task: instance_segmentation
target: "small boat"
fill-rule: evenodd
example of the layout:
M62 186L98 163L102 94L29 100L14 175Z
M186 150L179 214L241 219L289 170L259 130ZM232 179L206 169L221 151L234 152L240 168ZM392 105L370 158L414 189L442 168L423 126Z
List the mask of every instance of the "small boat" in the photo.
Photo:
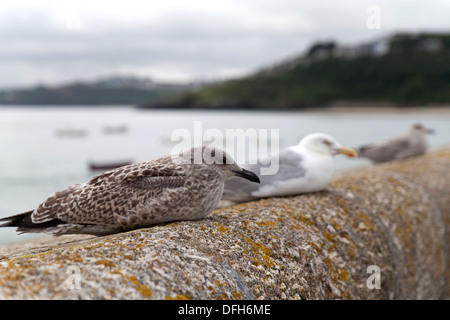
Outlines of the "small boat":
M120 162L114 162L102 163L90 162L89 165L90 170L96 171L97 170L110 170L118 168L123 166L128 165L134 163L131 161L124 161Z
M84 129L66 128L56 129L55 133L57 137L62 137L77 138L84 137L86 136L86 132Z
M124 125L119 125L117 126L104 126L103 128L103 132L106 134L123 134L127 132L128 128Z

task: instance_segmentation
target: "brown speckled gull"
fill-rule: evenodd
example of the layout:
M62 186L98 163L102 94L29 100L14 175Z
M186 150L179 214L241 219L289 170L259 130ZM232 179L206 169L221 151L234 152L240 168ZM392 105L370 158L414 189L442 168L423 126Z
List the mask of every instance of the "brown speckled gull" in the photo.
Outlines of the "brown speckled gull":
M371 159L374 163L380 163L403 159L414 156L425 154L428 146L427 142L426 135L435 132L431 129L427 129L422 124L416 123L418 124L413 124L407 134L374 144L365 145L355 149L359 153L359 157L363 157Z
M86 183L76 184L51 195L34 210L1 219L0 221L7 221L2 227L17 227L17 232L26 233L48 233L56 235L69 234L90 234L99 235L124 231L170 221L187 220L196 220L204 218L216 207L223 193L224 180L231 176L238 176L254 182L259 182L258 176L250 171L240 168L227 153L217 148L203 145L177 155L169 155L158 159L125 166L100 174Z

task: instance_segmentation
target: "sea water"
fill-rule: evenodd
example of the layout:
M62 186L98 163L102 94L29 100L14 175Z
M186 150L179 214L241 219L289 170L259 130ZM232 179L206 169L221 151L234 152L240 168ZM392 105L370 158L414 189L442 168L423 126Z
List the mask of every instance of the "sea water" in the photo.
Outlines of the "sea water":
M90 163L101 164L145 161L169 154L180 144L180 138L173 134L181 130L192 134L189 138L194 145L200 140L194 134L221 133L224 138L226 130L255 130L259 136L257 143L248 138L246 148L257 148L267 140L281 148L295 144L308 133L321 132L330 134L345 146L353 147L389 138L406 132L412 123L420 122L436 131L428 137L431 150L450 144L450 113L441 113L422 112L409 114L403 113L351 113L248 111L142 110L129 106L117 107L94 107L90 106L70 107L0 106L0 217L23 212L34 208L49 195L72 184L85 182L101 172L90 170ZM340 155L335 157L336 170L344 170L354 167L371 165L367 159L352 159ZM16 235L13 228L1 228L0 233L0 244L29 238L36 235ZM277 135L270 133L277 129Z

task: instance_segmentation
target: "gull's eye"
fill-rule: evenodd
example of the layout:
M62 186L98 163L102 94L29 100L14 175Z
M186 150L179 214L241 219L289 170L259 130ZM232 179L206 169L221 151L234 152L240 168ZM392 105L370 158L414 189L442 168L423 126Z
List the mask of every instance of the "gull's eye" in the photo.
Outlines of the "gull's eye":
M222 164L226 164L227 159L225 153L223 156L223 160L221 161L223 161Z
M322 140L323 144L328 145L326 146L330 146L333 144L331 142L327 140L323 140L323 142Z

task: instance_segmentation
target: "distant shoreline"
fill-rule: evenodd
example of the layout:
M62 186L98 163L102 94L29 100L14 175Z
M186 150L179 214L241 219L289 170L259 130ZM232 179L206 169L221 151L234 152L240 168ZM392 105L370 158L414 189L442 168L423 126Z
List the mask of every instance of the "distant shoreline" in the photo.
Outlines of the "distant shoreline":
M5 108L29 108L38 109L42 108L55 109L75 108L84 109L105 109L128 108L146 111L193 111L220 112L224 111L243 112L290 112L327 113L336 114L343 113L366 114L403 114L420 113L439 114L450 115L450 105L434 106L414 106L410 107L388 106L384 105L378 106L374 104L368 105L349 104L342 104L325 107L295 108L174 108L163 108L159 107L153 108L143 108L139 105L109 104L88 104L84 105L76 104L65 104L61 105L53 104L46 105L38 104L0 104L0 109Z
M377 106L376 104L364 105L353 104L342 104L322 107L296 108L214 108L190 108L162 107L150 108L139 106L136 108L141 110L176 111L186 111L191 110L196 112L200 111L211 112L221 112L225 111L240 112L275 112L284 113L297 112L318 113L343 114L347 113L362 114L409 114L413 113L422 114L424 113L450 115L450 105L428 106L414 106L406 107L390 105L381 105Z
M327 107L305 108L300 111L314 112L329 113L347 113L376 114L384 114L382 113L397 114L423 113L440 114L450 114L450 104L449 106L423 107L408 107L374 106L333 106Z

